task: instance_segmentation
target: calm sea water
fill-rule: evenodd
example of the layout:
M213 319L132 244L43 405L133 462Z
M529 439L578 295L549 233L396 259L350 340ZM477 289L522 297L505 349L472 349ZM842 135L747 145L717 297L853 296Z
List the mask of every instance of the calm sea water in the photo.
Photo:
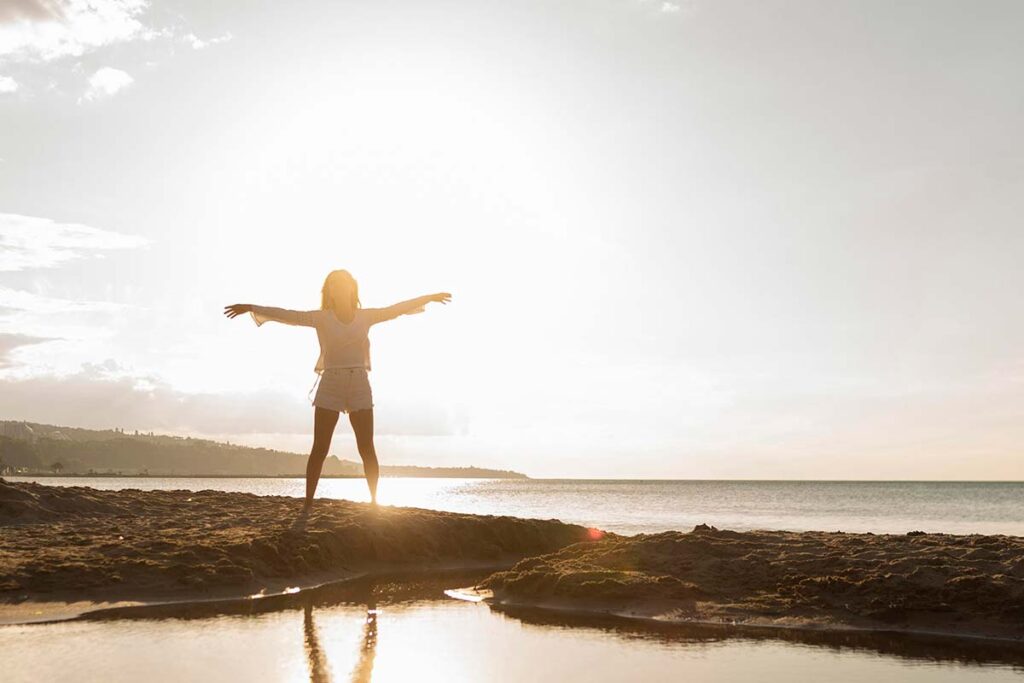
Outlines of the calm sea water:
M700 523L737 530L769 529L896 533L912 531L1024 535L1024 483L944 482L840 482L605 480L501 480L388 478L381 481L379 496L381 503L471 513L559 519L625 534L671 530L687 530ZM270 495L303 496L303 479L185 478L43 477L35 480L50 485L90 486L101 489L209 489ZM365 483L359 479L323 479L318 496L368 501Z
M444 586L472 585L480 576L446 576L410 582L367 581L255 604L164 608L64 623L0 627L0 659L5 683L48 681L247 681L457 682L586 681L676 681L790 683L794 681L861 683L866 680L941 683L1000 682L1020 679L1024 657L1017 644L849 633L793 632L770 630L756 632L634 623L523 610L505 611L444 598Z

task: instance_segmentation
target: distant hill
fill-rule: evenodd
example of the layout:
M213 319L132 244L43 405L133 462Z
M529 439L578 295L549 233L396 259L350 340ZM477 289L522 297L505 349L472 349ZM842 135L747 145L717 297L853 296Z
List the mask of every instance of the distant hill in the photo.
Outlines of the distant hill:
M130 433L119 430L94 430L12 421L0 421L0 474L107 474L169 476L304 476L307 455L185 437ZM380 469L383 476L527 479L526 475L517 472L471 467L384 466ZM329 456L324 466L324 476L363 476L362 464Z

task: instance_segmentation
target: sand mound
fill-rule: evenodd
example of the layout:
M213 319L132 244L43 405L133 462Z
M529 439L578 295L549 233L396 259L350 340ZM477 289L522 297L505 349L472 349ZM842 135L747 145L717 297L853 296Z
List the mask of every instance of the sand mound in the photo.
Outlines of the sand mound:
M116 506L93 494L98 492L91 489L77 487L73 488L45 487L34 485L12 484L0 478L0 524L16 521L21 522L37 522L55 519L66 513L90 514L116 512Z
M602 608L679 620L740 622L783 625L841 625L867 628L934 631L1024 637L1024 538L1000 536L960 536L914 532L906 535L722 531L701 525L691 533L670 532L632 537L610 537L597 542L569 546L553 554L523 560L508 571L495 574L483 583L501 601L583 608Z
M57 487L0 481L0 602L89 596L124 599L186 592L191 596L216 588L237 588L240 595L258 590L271 579L298 579L330 573L356 573L378 569L508 563L528 555L549 552L586 538L585 528L560 522L448 513L408 508L380 508L344 501L320 501L305 525L295 526L302 503L300 499L207 491L100 491L82 487Z

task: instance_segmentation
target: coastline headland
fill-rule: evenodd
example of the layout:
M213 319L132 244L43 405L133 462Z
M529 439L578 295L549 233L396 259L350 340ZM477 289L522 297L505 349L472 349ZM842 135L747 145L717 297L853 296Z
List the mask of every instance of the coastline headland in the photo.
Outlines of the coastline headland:
M308 453L293 453L183 436L125 431L121 429L95 430L16 421L0 421L0 475L17 476L90 476L217 477L275 478L304 476ZM508 470L467 466L451 466L383 465L380 474L385 477L529 479L525 474ZM323 476L327 478L352 478L364 476L362 464L330 455L324 463Z
M374 573L478 567L495 572L470 591L496 605L519 605L675 622L839 630L848 629L937 633L1024 641L1024 538L1008 536L929 534L876 535L835 532L729 531L701 525L691 531L623 536L558 521L461 514L412 508L380 507L340 500L321 500L308 519L299 518L301 499L215 491L102 491L84 487L57 487L0 480L0 623L62 618L109 606L268 595Z

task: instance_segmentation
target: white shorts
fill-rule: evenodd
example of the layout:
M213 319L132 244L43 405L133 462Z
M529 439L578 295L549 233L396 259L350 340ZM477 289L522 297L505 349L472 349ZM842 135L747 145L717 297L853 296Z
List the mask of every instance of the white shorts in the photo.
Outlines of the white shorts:
M345 413L349 413L360 410L373 408L372 393L366 368L327 368L322 373L313 402L314 406Z

